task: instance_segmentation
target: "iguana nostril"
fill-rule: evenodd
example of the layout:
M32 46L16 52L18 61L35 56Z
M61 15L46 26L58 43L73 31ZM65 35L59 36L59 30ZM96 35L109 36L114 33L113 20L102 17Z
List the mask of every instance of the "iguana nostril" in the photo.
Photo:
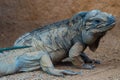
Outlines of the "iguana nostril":
M111 24L115 22L115 17L111 16L109 17L108 18L108 24Z

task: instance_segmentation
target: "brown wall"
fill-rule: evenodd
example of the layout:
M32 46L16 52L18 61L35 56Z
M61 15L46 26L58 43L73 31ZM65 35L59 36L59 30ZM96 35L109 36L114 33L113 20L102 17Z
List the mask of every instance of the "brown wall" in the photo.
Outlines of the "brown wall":
M4 47L11 46L13 43L18 37L26 32L30 31L36 28L41 26L42 25L47 24L60 20L70 17L75 13L79 12L79 11L95 9L100 9L100 10L108 12L114 14L117 18L117 25L109 34L103 41L106 40L106 45L110 43L112 39L111 40L111 36L113 36L115 42L110 46L115 45L118 43L120 43L120 30L118 25L120 24L119 22L120 20L120 4L119 0L0 0L0 47Z

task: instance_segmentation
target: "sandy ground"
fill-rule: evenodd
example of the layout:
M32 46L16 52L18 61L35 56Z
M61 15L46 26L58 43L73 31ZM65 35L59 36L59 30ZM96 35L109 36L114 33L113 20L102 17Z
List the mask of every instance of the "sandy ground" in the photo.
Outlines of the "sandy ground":
M109 62L103 63L101 65L97 65L95 69L93 70L75 69L74 67L62 66L58 66L55 68L63 69L67 69L77 71L81 71L82 73L81 75L69 76L65 76L64 78L51 76L41 71L28 72L24 73L20 73L16 74L3 77L0 78L0 80L120 80L120 61L116 61L118 62L111 62L113 63Z
M114 35L112 38L112 36L109 32L108 35L105 36L101 41L101 43L99 47L95 53L91 52L88 48L85 52L92 58L97 59L101 61L101 64L97 65L96 66L93 70L77 69L74 67L70 65L66 64L62 65L63 64L59 65L55 65L56 68L59 69L64 69L76 71L78 72L81 71L82 73L81 75L69 76L66 75L64 78L60 77L58 77L52 76L47 74L42 71L37 70L37 71L30 72L20 73L15 74L1 77L0 80L120 80L120 47L119 43L120 43L120 39L118 38L114 38ZM117 39L119 42L116 41Z

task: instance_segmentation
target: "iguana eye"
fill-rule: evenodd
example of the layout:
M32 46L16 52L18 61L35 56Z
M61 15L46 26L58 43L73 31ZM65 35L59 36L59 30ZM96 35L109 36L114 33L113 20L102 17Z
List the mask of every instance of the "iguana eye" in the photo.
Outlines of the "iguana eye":
M102 21L98 20L94 20L94 22L98 24L99 23Z

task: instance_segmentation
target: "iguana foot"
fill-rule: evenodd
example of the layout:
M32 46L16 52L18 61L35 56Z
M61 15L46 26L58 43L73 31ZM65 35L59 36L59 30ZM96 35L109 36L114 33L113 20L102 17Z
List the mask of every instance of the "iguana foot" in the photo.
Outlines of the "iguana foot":
M94 64L101 64L100 60L91 59L91 63Z
M47 71L48 73L49 74L60 77L64 77L64 75L74 75L81 74L81 72L76 72L68 70L61 70L49 68L49 71Z
M90 59L88 59L83 62L87 63L96 64L101 64L100 60Z
M84 62L85 63L98 64L100 64L100 61L99 60L91 59L84 53L81 53L80 55L82 59Z
M95 65L89 64L83 64L82 67L84 69L94 69L95 67Z

